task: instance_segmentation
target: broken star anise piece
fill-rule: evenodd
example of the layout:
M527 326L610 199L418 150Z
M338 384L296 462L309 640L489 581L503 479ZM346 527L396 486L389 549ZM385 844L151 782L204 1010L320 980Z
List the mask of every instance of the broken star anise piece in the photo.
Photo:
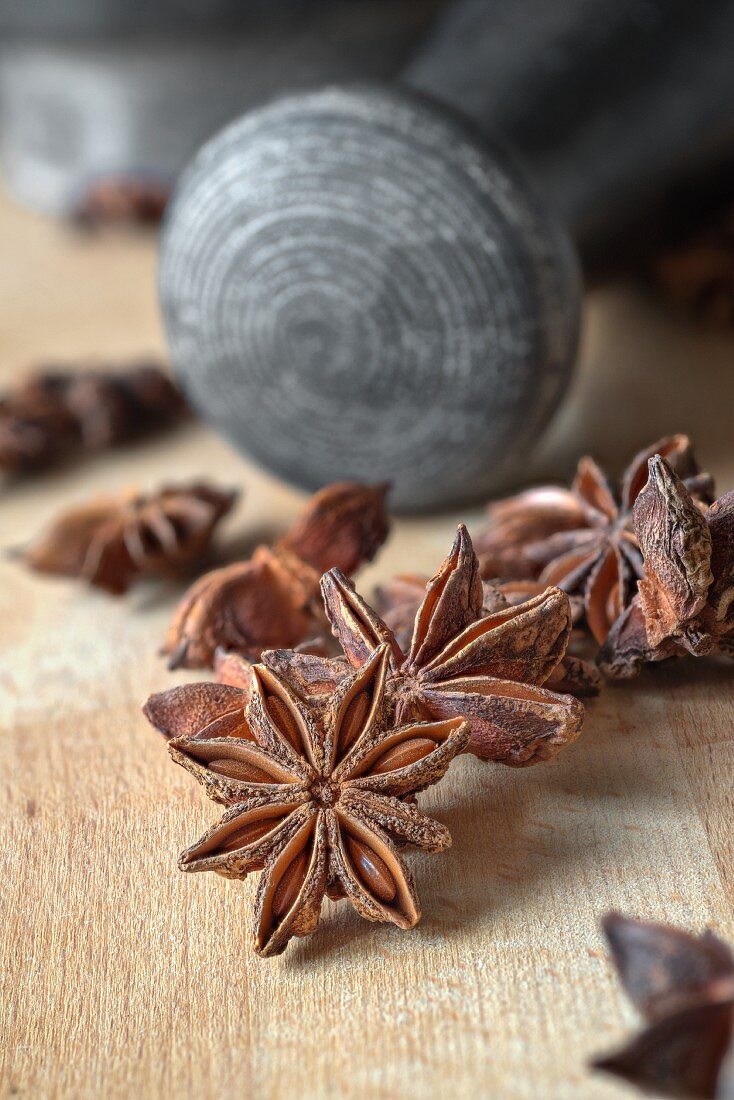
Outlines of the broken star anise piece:
M657 454L649 462L649 478L634 507L634 526L645 562L638 595L622 618L614 626L600 655L600 667L609 678L625 678L635 675L645 663L688 652L696 656L718 653L734 657L734 492L728 492L704 511L666 460Z
M655 453L663 455L702 499L709 499L712 487L710 477L699 474L688 437L678 434L663 439L636 455L624 474L617 492L591 457L581 458L571 490L551 487L532 489L489 506L489 522L476 538L483 577L501 576L534 579L545 585L556 585L571 595L582 595L587 626L600 646L633 597L637 581L642 575L642 558L632 523L632 507L646 479L647 459Z
M469 739L462 719L394 726L386 719L384 696L390 650L379 646L362 667L345 678L328 700L328 707L316 714L277 673L262 665L253 666L251 694L239 729L232 733L218 718L194 733L187 717L187 732L168 743L172 758L196 776L212 799L228 807L223 819L181 855L180 868L186 871L216 871L230 878L244 879L250 872L263 870L257 895L255 949L263 958L281 953L291 938L315 931L324 897L345 898L369 921L389 921L404 929L414 927L421 915L412 877L400 858L398 845L408 843L436 853L450 845L449 832L404 799L436 783Z
M349 663L359 668L381 644L387 644L391 661L386 694L396 722L465 717L471 726L471 739L468 750L482 759L523 767L554 756L579 734L584 714L583 705L569 695L558 694L544 686L564 659L571 629L571 614L568 597L559 588L550 588L522 605L503 607L491 614L483 614L483 590L477 560L466 527L460 526L451 551L434 578L429 582L415 617L412 641L406 653L390 629L339 570L331 570L321 580L327 617Z
M729 1100L734 1094L734 957L726 944L708 930L699 938L669 925L627 919L612 912L602 922L612 953L613 960L627 994L645 1019L646 1027L619 1051L594 1061L593 1065L649 1092L671 1097L698 1100Z
M35 571L82 578L92 585L116 595L126 592L136 576L176 573L198 562L208 549L215 527L233 506L238 493L220 490L206 484L195 484L190 486L166 487L148 495L130 494L117 498L100 498L66 512L57 519L45 533L24 552L23 559Z
M293 648L324 631L325 623L318 596L321 571L335 565L350 573L372 558L389 531L384 502L387 486L337 482L315 494L292 529L272 547L259 546L250 559L212 571L196 581L183 598L169 629L163 652L169 655L169 667L211 667L218 647L258 660L264 649L282 647Z

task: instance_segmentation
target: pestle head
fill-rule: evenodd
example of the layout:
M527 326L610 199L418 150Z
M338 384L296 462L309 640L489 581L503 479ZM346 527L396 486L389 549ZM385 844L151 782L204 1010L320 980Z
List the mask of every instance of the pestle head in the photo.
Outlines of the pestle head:
M580 304L580 277L570 240L502 149L489 144L467 123L408 89L336 88L279 99L232 124L206 144L182 177L169 209L161 243L160 298L174 367L185 392L201 416L266 468L310 491L338 478L393 482L392 505L401 510L417 510L483 498L521 473L523 460L567 387L576 347Z

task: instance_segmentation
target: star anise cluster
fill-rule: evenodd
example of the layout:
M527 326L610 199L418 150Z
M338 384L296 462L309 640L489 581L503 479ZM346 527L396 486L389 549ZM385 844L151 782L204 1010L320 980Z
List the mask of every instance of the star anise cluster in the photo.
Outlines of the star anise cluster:
M611 631L600 657L601 668L610 679L634 676L645 663L687 653L699 656L718 653L734 657L734 492L729 492L707 507L693 497L671 465L659 454L649 460L649 477L634 506L634 529L645 561L638 594Z
M595 1061L594 1066L656 1095L695 1100L725 1100L734 1094L734 957L726 944L708 930L699 938L669 925L627 919L612 912L602 922L614 963L626 992L646 1023L643 1030L618 1051Z
M15 475L48 468L75 453L100 451L123 444L179 422L188 412L181 394L157 364L142 362L122 371L103 368L78 371L49 368L31 374L0 399L0 469Z
M164 488L149 494L132 492L119 497L99 498L65 512L22 555L26 564L36 571L81 578L92 585L115 595L124 594L136 577L179 573L200 562L209 547L215 528L234 505L238 493L220 490L205 484Z
M326 625L319 599L319 580L322 572L335 565L350 574L372 558L387 536L388 522L385 507L386 485L370 486L347 482L333 484L316 493L292 529L272 546L259 546L249 559L207 573L192 585L177 609L163 649L169 656L169 667L211 668L217 647L235 651L255 660L267 648L296 646L324 632Z
M546 487L530 490L490 505L488 523L476 538L483 577L534 579L543 585L557 585L570 595L582 597L586 624L598 644L602 646L613 624L630 604L643 573L642 554L631 516L635 502L647 479L647 459L657 454L666 459L699 501L710 500L713 488L710 476L699 472L688 436L674 435L663 439L635 455L616 489L593 459L587 456L581 459L571 488Z
M287 680L265 665L252 666L249 692L214 684L194 685L152 697L145 710L151 720L177 734L169 743L170 756L194 775L211 798L227 807L223 818L180 856L181 870L212 871L238 880L262 870L256 901L255 950L264 958L282 953L292 936L306 936L317 927L324 897L347 900L367 920L391 922L401 928L412 928L420 918L420 908L412 876L401 858L400 848L408 843L434 853L450 846L450 833L412 804L415 794L436 783L468 741L467 725L461 719L393 724L385 698L390 652L387 645L377 647L359 669L348 673L317 709L293 691Z
M467 751L483 759L520 767L550 758L579 735L584 711L579 701L546 686L565 656L572 618L568 596L553 587L514 608L500 595L497 610L486 614L478 563L465 527L460 526L449 556L426 586L416 613L411 643L404 650L391 630L359 595L341 569L331 568L321 579L325 609L344 654L336 658L286 649L265 651L258 665L233 652L216 651L218 682L185 685L151 696L144 709L149 721L168 738L171 756L195 775L210 796L228 806L226 816L180 857L183 870L214 870L235 878L263 868L257 899L256 951L265 956L280 953L292 935L305 935L316 927L323 897L347 897L363 916L410 928L421 915L411 880L397 849L406 842L437 852L449 843L447 831L417 810L414 796L441 777L455 754Z

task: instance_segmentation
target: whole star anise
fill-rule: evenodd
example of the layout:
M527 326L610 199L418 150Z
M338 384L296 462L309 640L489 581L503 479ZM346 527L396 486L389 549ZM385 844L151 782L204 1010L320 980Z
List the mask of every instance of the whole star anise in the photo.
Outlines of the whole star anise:
M637 596L611 631L599 658L602 669L609 678L625 678L635 675L645 663L687 653L699 656L715 653L734 656L734 491L726 494L705 509L691 495L685 484L661 455L649 460L649 477L634 506L634 527L645 562Z
M489 506L489 522L477 538L483 576L536 578L543 585L557 585L569 594L583 595L586 623L597 642L602 645L612 625L630 603L642 571L642 559L632 522L632 507L646 479L647 459L656 453L665 456L693 490L704 499L711 491L711 478L699 474L688 436L669 436L637 454L625 472L618 493L591 457L581 458L571 490L551 487L532 489Z
M405 653L390 629L339 570L333 568L321 580L327 617L350 665L360 667L382 643L389 647L390 666L386 693L396 721L433 720L459 716L470 722L471 738L468 750L483 759L522 767L552 757L579 735L585 708L575 698L549 690L545 685L564 658L571 628L571 612L568 598L559 588L550 588L527 603L483 615L483 590L476 556L466 528L460 524L451 552L428 585L415 619L411 645Z
M669 925L627 919L613 912L604 919L603 927L611 948L613 960L627 994L645 1019L645 1028L619 1051L594 1061L593 1065L647 1091L665 1096L695 1100L729 1100L734 1094L734 957L726 944L708 930L699 938Z
M416 613L425 594L429 578L416 574L399 575L377 589L378 610L387 626L392 630L401 649L405 652L410 646ZM592 696L598 694L602 681L601 676L594 664L580 657L567 652L545 684L557 690L580 696ZM524 580L483 582L483 596L482 615L490 615L509 606L516 606L544 593L545 587L537 582ZM574 624L583 616L583 607L579 598L569 598Z
M75 452L100 450L126 443L176 423L189 413L180 392L155 363L139 362L123 370L100 368L83 370L48 368L30 373L4 395L0 403L0 470L20 474L51 467L59 460Z
M169 655L169 667L211 667L218 646L257 659L266 648L295 646L324 630L324 619L318 598L320 574L334 564L350 573L372 558L386 537L389 528L385 508L386 485L367 486L356 483L335 483L316 493L293 528L272 547L259 546L249 560L212 571L198 580L184 596L169 630L163 651Z
M158 724L167 710L169 728L180 714L187 733L168 742L171 757L197 777L210 797L228 807L223 819L181 855L180 868L186 871L214 871L237 880L263 869L257 895L255 949L264 958L281 953L292 936L306 936L316 928L324 896L347 899L367 920L391 922L407 930L421 918L412 877L399 856L398 844L409 843L435 853L451 845L449 831L405 800L437 782L469 740L465 722L460 719L395 727L389 721L384 697L389 657L388 646L377 647L361 668L344 678L318 714L293 692L287 682L266 666L255 665L245 710L227 710L239 690L218 685L196 685L197 715L192 719L193 692L189 691L187 708L181 688L150 699L145 711Z
M72 212L71 219L80 228L90 230L112 225L121 226L138 226L157 225L161 220L171 192L171 184L154 178L129 176L112 176L102 178L90 183Z
M90 584L116 595L125 593L136 576L175 573L199 561L207 549L216 526L231 509L238 494L200 484L180 487L165 487L152 494L131 493L118 498L99 498L64 513L51 526L23 555L24 562L36 571L83 578Z

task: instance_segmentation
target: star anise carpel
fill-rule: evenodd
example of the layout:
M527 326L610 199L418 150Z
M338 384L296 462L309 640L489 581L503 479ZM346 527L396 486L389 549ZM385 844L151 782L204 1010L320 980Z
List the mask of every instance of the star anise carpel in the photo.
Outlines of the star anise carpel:
M724 1100L731 1097L734 1081L734 958L728 946L709 930L699 938L670 925L633 920L611 912L602 922L615 966L627 994L646 1021L644 1028L617 1052L594 1061L594 1066L656 1095L697 1100Z
M734 657L734 492L727 493L706 508L692 496L685 484L660 454L649 459L649 479L635 502L634 527L645 562L636 598L611 631L600 657L601 668L609 678L624 678L635 675L645 663L687 653L698 656L717 653Z
M240 689L209 685L210 711L204 704L193 722L190 714L177 721L175 699L150 701L146 713L159 715L169 706L168 726L178 729L168 748L172 758L195 776L212 799L228 807L223 818L180 856L181 870L213 871L238 880L255 871L262 871L255 908L255 949L263 958L282 953L291 937L308 935L317 926L324 897L345 898L369 921L388 921L407 930L420 920L420 908L411 874L402 861L399 848L407 843L436 853L451 844L448 831L406 800L437 782L469 740L465 721L458 719L430 722L409 722L396 727L388 718L385 696L389 651L384 645L374 650L362 666L345 676L318 713L292 690L287 681L265 665L253 665L246 707L227 711ZM200 702L208 694L198 685Z
M613 624L628 606L635 593L637 580L642 576L642 557L632 520L632 508L646 480L648 459L656 453L666 458L700 500L710 499L712 484L709 475L700 474L687 435L674 435L663 439L635 455L616 490L597 464L589 455L580 460L571 490L552 487L533 489L490 505L488 523L476 538L484 576L521 577L560 587L570 595L583 596L586 624L599 645L603 644Z
M257 660L266 648L293 647L323 632L325 624L319 598L319 579L323 571L335 564L350 573L372 558L388 534L388 523L385 508L386 485L371 486L347 482L330 485L315 494L291 530L272 546L259 546L249 559L214 570L198 579L184 596L170 626L163 651L169 656L169 668L211 668L218 646Z
M200 561L209 547L215 528L234 505L238 493L218 489L206 483L175 487L167 486L147 495L132 491L119 497L98 498L64 512L23 554L24 562L35 571L79 578L114 595L124 594L137 576L158 576L180 573Z
M483 591L477 559L466 528L460 524L451 552L428 585L415 619L411 645L404 651L392 631L339 570L330 570L321 580L327 617L349 663L359 668L381 644L388 646L389 662L387 696L395 721L435 720L461 716L469 722L472 736L467 750L481 758L520 767L552 757L579 735L585 708L571 696L557 693L544 686L564 658L571 629L571 612L568 598L559 588L550 588L527 602L483 615Z

